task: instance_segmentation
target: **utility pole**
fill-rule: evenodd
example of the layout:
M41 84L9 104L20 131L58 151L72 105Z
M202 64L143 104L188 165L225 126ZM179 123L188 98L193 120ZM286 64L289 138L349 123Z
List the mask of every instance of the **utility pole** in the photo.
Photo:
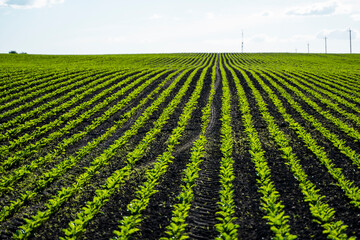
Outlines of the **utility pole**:
M327 37L325 35L325 54L327 54Z
M243 30L242 31L242 41L241 50L243 54L244 41L244 37Z
M349 29L349 33L350 43L350 55L352 52L352 40L351 33L351 29Z
M307 43L308 55L309 53L309 43Z

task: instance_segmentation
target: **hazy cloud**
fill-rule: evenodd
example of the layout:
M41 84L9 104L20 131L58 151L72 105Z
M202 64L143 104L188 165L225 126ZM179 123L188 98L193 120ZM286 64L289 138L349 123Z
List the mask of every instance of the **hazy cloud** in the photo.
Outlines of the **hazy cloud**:
M257 35L249 36L251 37L247 40L250 42L268 42L279 43L298 42L305 42L314 39L314 36L310 35L302 34L304 35L298 34L299 35L294 35L287 37L272 36L265 34L255 34Z
M270 16L273 14L269 11L264 11L261 15L261 16L266 17Z
M360 12L359 14L355 14L351 15L351 18L355 21L360 21Z
M212 12L207 12L206 15L207 19L214 19L215 18L215 14Z
M295 35L291 36L288 40L287 38L287 41L296 42L305 42L311 40L315 38L313 35L305 34L299 34L301 35L297 34L299 35Z
M129 39L126 37L108 37L107 40L108 42L113 43L118 43L116 44L121 43L125 43L129 42Z
M62 3L65 1L63 0L0 0L0 7L8 7L16 9L23 9L40 8L50 6L56 4Z
M159 19L163 18L161 16L157 14L153 14L150 18L152 20Z
M242 40L239 38L221 38L219 39L212 39L204 40L203 43L213 45L224 46L222 45L231 46L239 46Z
M287 15L302 16L309 16L326 15L330 15L335 14L337 10L339 6L340 5L336 2L332 1L330 2L326 2L313 4L308 6L294 8L286 12Z
M277 42L280 40L276 37L273 37L266 34L255 34L257 35L250 36L250 38L246 40L249 42L253 42L257 43L264 42Z
M335 29L331 30L323 30L317 34L317 38L321 39L325 37L325 36L330 39L334 39L338 40L349 39L349 29ZM357 36L357 32L356 30L352 30L352 38L354 38L354 40Z

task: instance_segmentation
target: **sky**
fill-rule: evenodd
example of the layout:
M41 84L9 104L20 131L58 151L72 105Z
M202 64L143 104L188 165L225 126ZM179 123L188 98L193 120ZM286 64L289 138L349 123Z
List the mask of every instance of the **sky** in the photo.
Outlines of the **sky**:
M107 54L152 53L207 52L241 52L243 43L243 52L289 52L308 53L324 53L326 36L328 53L350 53L349 28L352 34L352 53L360 53L360 0L254 0L250 1L240 0L150 0L11 0L0 0L0 53L7 53L11 50L33 54Z

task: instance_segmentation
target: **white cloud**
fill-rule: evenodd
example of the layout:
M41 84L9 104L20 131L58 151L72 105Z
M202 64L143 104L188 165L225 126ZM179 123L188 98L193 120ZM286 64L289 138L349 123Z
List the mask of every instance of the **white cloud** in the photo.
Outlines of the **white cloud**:
M287 37L272 36L265 34L256 34L251 36L246 40L249 42L256 42L261 43L259 42L276 43L287 43L306 42L312 40L315 38L313 35L305 35L307 34L299 35L294 35Z
M260 16L264 17L268 17L273 15L272 12L268 11L265 11L261 13Z
M211 45L222 46L239 46L241 43L241 39L237 38L219 38L221 39L216 39L204 40L203 43Z
M301 34L299 35L294 35L292 36L288 39L285 41L294 42L304 42L312 40L315 38L313 35Z
M195 13L194 9L188 9L184 12L186 12L186 14L191 15L195 14Z
M209 19L214 19L215 18L215 14L213 12L210 12L206 13L206 18Z
M249 42L253 42L257 43L264 42L279 42L279 39L277 37L273 37L266 34L255 34L257 35L249 36L251 37L246 40Z
M160 19L163 17L157 14L153 14L150 18L152 20Z
M321 39L325 37L329 38L330 39L334 39L338 40L349 39L349 29L333 29L331 30L324 30L320 31L317 35L317 38ZM354 30L352 30L352 38L354 39L357 37L358 33L358 31Z
M351 15L351 18L355 21L360 21L360 13L356 14Z
M328 1L330 2L325 2L312 4L307 6L302 6L294 8L291 9L287 11L287 15L302 16L317 16L322 15L320 16L327 15L331 15L335 14L338 10L339 9L344 8L339 6L341 5L336 1Z
M129 39L126 37L108 37L107 40L108 42L113 43L117 43L117 44L121 43L125 43L129 42Z
M16 9L23 9L40 8L50 6L55 4L59 4L64 2L64 0L0 0L0 7L8 7Z

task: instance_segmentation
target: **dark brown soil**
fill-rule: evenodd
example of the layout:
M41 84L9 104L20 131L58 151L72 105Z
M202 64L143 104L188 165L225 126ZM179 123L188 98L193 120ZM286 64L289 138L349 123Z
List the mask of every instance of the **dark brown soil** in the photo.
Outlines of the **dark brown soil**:
M344 55L319 55L319 63L314 67L306 68L305 60L294 60L294 64L300 64L298 70L293 66L287 69L281 57L274 56L267 58L261 54L219 54L224 62L235 64L243 69L261 95L280 130L285 133L293 150L309 180L319 189L319 194L326 197L322 200L335 210L334 221L342 221L349 228L344 232L349 236L360 237L360 209L354 206L328 171L284 119L268 94L250 73L249 69L261 69L268 78L261 77L283 104L288 114L308 132L331 160L336 168L341 168L345 177L354 182L353 186L360 187L360 169L308 121L297 112L271 83L275 82L285 89L304 110L341 139L359 155L360 145L333 123L317 112L291 90L267 73L267 68L296 88L325 110L360 132L360 126L329 107L293 82L300 72L313 79L319 78L341 85L342 81L349 83L344 91L350 94L354 90L349 86L357 86L356 75L347 64L359 61ZM180 65L191 68L198 66L203 59L209 59L214 54L197 54L151 56L132 56L131 63L143 64L144 68L123 68L121 56L90 57L85 60L98 59L100 65L107 61L103 69L99 66L70 70L66 67L62 70L37 70L30 67L18 71L0 68L0 82L8 84L13 79L9 87L13 93L27 85L31 87L39 84L20 80L25 77L56 79L62 76L96 76L100 78L107 76L119 77L119 71L124 71L129 75L117 78L113 83L89 95L69 108L57 113L35 126L15 135L11 141L57 119L63 114L106 89L147 68L150 72L159 70L158 66L170 66L162 69L171 71L153 82L123 108L56 157L13 185L14 191L0 192L0 206L7 206L26 190L32 190L41 175L75 153L89 142L102 135L162 82L168 74L176 70ZM234 170L234 200L238 239L272 239L274 235L262 209L257 173L249 151L249 141L243 122L234 80L229 69L225 69L231 93L231 106ZM185 233L192 239L215 239L218 235L215 225L220 222L217 218L220 185L221 135L222 77L218 66L216 70L215 93L211 108L211 114L206 133L205 157L200 165L199 176L194 186L194 198L187 216ZM147 207L141 214L142 221L132 239L158 239L166 236L165 231L171 220L173 207L178 201L177 197L181 190L182 174L191 155L191 148L200 135L202 110L207 103L211 87L211 65L207 72L202 90L196 106L178 144L172 153L174 157L166 172L159 180L155 194L151 197ZM290 232L300 239L327 239L322 226L316 223L297 181L270 133L259 109L252 90L240 72L234 69L249 103L253 122L260 139L271 174L271 178L279 195L279 200L284 206L285 215L289 216ZM145 172L152 167L158 156L166 150L168 138L176 126L185 106L194 90L201 73L201 68L196 74L186 93L164 126L149 145L143 157L136 162L130 176L116 191L102 207L100 212L87 224L85 233L78 239L108 239L114 236L113 230L118 230L119 221L129 214L126 207L135 197L135 193L145 180ZM179 91L190 74L190 71L179 82L170 94L140 129L82 188L79 192L70 198L36 230L30 239L57 239L65 236L63 231L89 201L93 200L96 190L101 189L107 178L124 166L128 153L134 150L150 130L165 108ZM146 108L150 107L159 96L171 83L172 79L125 123L87 155L53 181L35 197L27 202L16 213L0 223L0 239L10 239L20 226L26 223L25 218L30 218L38 212L46 210L46 203L63 188L71 186L74 182L98 156L131 128ZM4 171L6 176L14 169L47 154L61 141L83 130L93 121L128 95L139 84L76 126L69 132L40 148L38 152L25 157L21 162ZM73 120L120 89L117 88L65 122L14 149L10 155L64 127L67 122ZM337 72L323 71L321 65L327 57L339 62L344 60L348 69ZM26 109L22 113L31 111L45 102L65 95L67 91ZM341 109L360 117L358 113L339 103ZM0 120L1 124L20 114L16 113ZM44 92L28 100L32 101L49 92ZM119 61L120 67L109 68L114 62ZM300 84L311 86L305 78ZM315 82L316 90L325 89ZM227 57L239 59L239 63ZM17 103L13 108L25 103ZM285 59L292 55L283 55ZM39 117L35 115L28 120ZM7 145L8 140L1 143ZM324 98L331 99L322 94Z

